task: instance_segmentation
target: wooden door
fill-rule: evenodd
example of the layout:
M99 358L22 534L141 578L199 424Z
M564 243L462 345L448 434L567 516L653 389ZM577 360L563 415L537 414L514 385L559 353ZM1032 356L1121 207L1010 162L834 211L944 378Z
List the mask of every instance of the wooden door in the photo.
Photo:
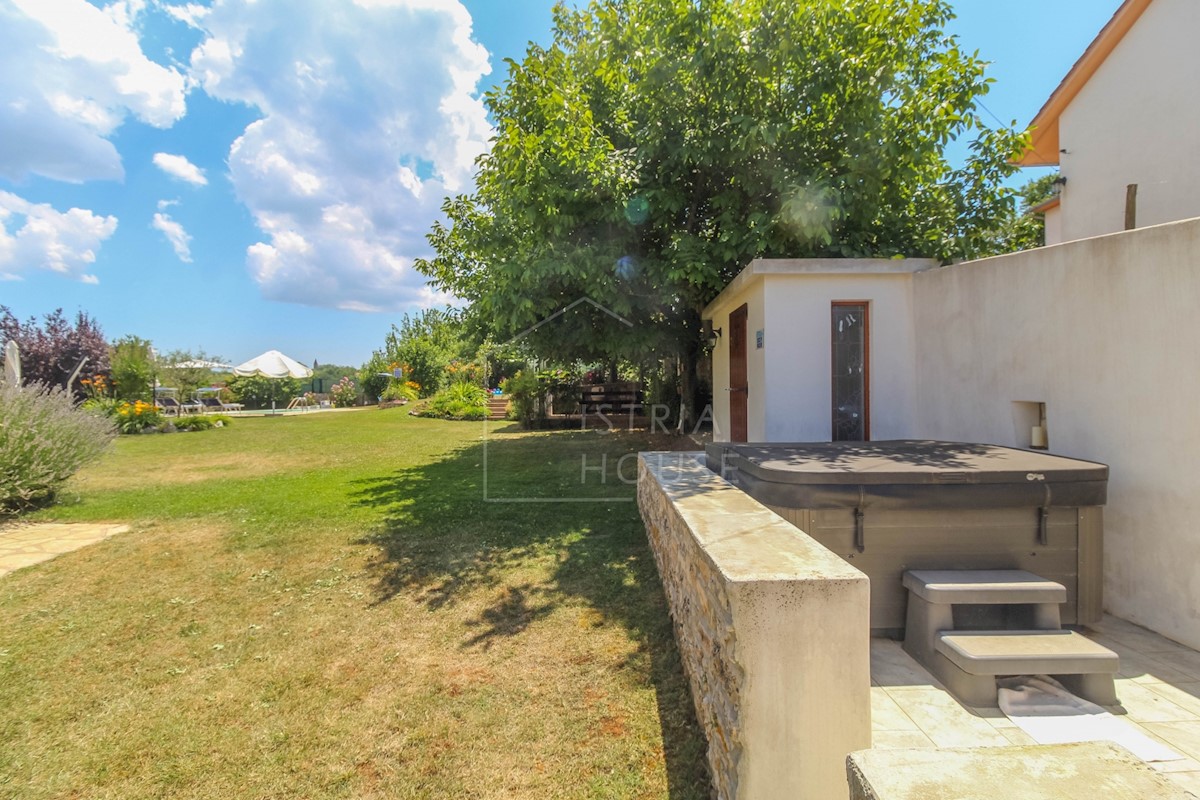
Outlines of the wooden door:
M747 368L747 327L748 307L744 304L729 315L729 374L730 442L746 442L748 433L747 412L748 383Z

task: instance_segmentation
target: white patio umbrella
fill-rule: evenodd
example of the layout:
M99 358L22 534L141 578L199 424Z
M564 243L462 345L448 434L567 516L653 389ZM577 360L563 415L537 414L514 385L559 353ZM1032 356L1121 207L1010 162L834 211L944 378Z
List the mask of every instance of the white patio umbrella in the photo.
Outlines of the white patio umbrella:
M200 369L219 370L224 371L233 369L232 365L223 363L218 361L194 359L176 363L170 366L177 368L190 369Z
M273 379L281 379L289 377L300 378L307 378L313 375L313 370L276 350L270 350L258 356L233 368L233 373L239 377L260 376ZM275 411L275 402L273 397L272 402L272 411Z

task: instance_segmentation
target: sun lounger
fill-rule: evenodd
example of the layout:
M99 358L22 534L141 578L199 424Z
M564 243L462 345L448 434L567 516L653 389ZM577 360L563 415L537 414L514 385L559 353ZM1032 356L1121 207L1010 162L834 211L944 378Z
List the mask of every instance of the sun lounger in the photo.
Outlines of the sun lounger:
M182 405L174 397L161 396L155 398L155 406L165 415L169 415L180 416Z

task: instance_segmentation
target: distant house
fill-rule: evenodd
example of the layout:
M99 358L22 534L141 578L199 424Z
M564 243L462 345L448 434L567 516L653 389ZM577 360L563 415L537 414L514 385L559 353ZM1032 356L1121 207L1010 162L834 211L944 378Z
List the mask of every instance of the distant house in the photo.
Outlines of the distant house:
M1200 31L1200 3L1195 0L1126 0L1060 83L1031 122L1032 144L1019 163L1024 166L1058 166L1065 181L1060 194L1034 209L1045 213L1047 245L1200 216L1200 49L1195 42Z

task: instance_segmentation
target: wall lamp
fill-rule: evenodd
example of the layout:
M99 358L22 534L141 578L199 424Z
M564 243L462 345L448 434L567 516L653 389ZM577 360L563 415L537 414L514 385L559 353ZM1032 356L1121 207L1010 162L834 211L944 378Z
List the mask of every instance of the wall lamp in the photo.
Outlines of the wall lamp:
M722 329L718 327L719 328L713 328L708 331L708 341L711 346L715 347L721 338L722 334Z

